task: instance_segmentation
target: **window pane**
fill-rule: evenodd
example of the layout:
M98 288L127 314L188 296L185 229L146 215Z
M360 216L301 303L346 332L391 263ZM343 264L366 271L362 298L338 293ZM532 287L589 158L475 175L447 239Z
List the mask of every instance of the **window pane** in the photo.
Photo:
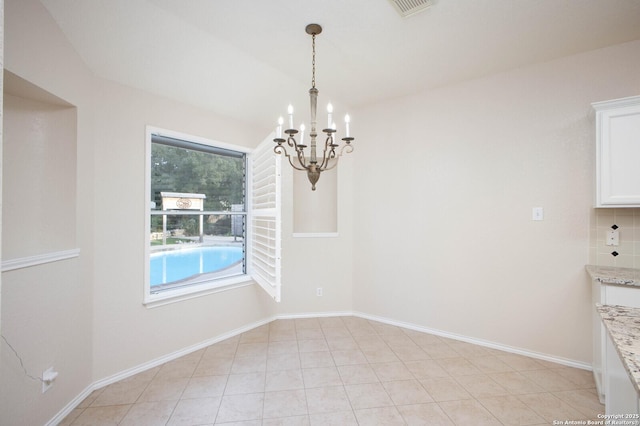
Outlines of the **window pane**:
M151 145L151 187L152 207L150 221L150 285L152 294L164 290L246 273L245 260L245 157L243 153L215 148L183 141L175 146L168 145L166 138L157 143L155 135Z

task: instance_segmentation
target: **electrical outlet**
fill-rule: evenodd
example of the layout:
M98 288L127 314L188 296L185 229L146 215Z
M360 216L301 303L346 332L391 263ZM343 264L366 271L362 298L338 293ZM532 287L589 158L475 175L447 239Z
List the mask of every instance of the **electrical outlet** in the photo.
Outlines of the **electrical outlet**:
M43 372L42 377L42 393L44 393L50 389L53 385L53 383L56 379L58 377L58 373L59 372L55 371L53 367L49 368Z
M619 244L619 232L616 228L615 230L610 230L607 232L606 245L611 246L618 246Z
M323 289L324 288L320 287L316 289L316 295L320 297L321 296L323 296Z

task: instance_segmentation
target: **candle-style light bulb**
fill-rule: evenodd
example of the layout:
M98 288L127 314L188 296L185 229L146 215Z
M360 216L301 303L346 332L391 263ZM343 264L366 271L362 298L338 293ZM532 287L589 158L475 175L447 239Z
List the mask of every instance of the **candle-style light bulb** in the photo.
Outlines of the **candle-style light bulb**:
M350 136L350 127L349 129L350 123L350 116L347 114L344 119L345 121L346 138Z
M303 123L300 126L300 145L303 145L304 138L305 126Z
M330 128L331 128L332 122L333 121L332 119L333 107L331 103L330 102L327 106L328 118L328 122L327 127Z
M278 124L276 132L276 136L277 138L281 138L282 136L282 131L283 119L281 115L278 120Z
M293 107L290 103L288 107L289 123L289 129L293 129Z

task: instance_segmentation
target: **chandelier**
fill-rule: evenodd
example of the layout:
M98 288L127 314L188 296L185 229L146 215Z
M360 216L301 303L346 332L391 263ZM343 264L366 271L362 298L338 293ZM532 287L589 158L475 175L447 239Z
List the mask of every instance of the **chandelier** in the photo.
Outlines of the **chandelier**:
M327 127L322 130L326 137L321 158L318 158L316 140L318 136L316 128L317 122L316 118L318 90L315 86L315 37L322 32L322 27L317 24L310 24L306 26L306 33L312 35L312 86L309 91L310 99L310 110L311 116L309 137L310 139L309 154L308 158L304 150L308 145L304 145L305 129L304 123L300 125L299 130L294 128L293 119L293 105L288 105L288 128L284 131L286 139L282 135L283 118L279 117L276 134L274 151L278 154L284 154L293 168L302 171L306 171L313 190L316 191L316 184L320 177L321 172L332 169L337 165L339 158L344 152L349 153L353 151L351 143L354 139L349 132L350 119L349 115L345 115L345 136L341 139L345 144L334 143L337 139L335 122L333 122L333 107L329 103L327 107ZM299 132L299 143L295 138ZM286 146L294 152L289 153Z

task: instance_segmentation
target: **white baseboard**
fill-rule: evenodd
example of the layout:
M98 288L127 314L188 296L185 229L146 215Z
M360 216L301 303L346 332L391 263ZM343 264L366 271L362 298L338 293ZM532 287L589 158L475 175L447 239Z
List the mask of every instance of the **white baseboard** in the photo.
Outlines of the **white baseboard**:
M101 388L181 357L219 342L251 330L277 319L294 319L343 316L353 316L443 337L533 358L551 362L571 367L592 371L592 366L585 363L560 357L549 355L475 338L426 327L360 312L346 311L332 312L296 313L276 315L244 326L196 344L171 353L99 380L90 385L81 393L63 408L57 415L47 422L45 426L54 426L59 423L69 414L88 396L94 391Z

